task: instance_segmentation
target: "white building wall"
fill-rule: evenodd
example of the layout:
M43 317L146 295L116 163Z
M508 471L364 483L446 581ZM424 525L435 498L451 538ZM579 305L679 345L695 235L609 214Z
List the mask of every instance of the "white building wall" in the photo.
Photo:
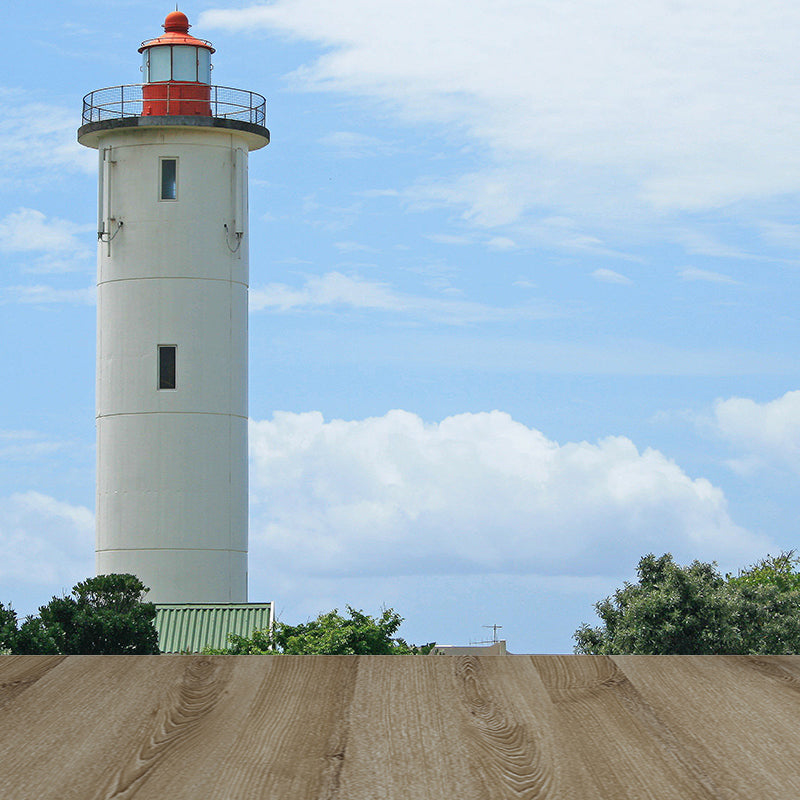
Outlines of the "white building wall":
M248 266L246 212L248 135L237 131L173 126L162 128L119 128L99 132L96 142L101 154L101 222L106 232L98 253L97 432L97 530L96 563L98 573L133 572L152 590L147 599L160 603L194 602L239 603L247 601L248 460L247 455L247 300ZM158 389L158 345L174 345L177 349L176 390ZM177 200L160 200L160 159L177 159Z

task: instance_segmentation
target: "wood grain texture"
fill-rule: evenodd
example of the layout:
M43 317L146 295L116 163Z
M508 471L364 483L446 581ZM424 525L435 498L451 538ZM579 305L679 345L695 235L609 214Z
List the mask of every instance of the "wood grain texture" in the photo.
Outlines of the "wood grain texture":
M66 656L55 656L6 658L0 657L0 711L3 706L34 684L50 670L63 660Z
M388 656L175 656L0 657L0 798L14 800L141 800L199 798L206 800L414 800L437 798L468 800L728 800L732 798L779 799L800 797L800 657Z

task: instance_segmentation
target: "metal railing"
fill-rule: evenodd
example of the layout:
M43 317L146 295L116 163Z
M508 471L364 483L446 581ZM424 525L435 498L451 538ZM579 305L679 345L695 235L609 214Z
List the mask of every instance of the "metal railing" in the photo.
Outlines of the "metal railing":
M102 88L89 93L83 99L82 119L84 124L128 117L139 117L148 113L167 114L185 114L212 117L247 122L262 126L266 125L266 101L263 96L251 91L212 85L170 82L166 83L136 84ZM208 88L208 94L201 98L184 96L189 89ZM143 89L146 85L147 97L143 97Z

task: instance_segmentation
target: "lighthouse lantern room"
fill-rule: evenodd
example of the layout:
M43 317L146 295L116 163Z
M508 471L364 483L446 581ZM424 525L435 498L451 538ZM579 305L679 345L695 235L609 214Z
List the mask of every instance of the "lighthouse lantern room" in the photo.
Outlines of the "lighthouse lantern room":
M167 15L164 26L165 33L160 37L143 42L139 50L143 57L142 69L143 77L143 115L183 114L211 116L210 93L211 54L215 52L210 42L193 37L188 33L189 25L187 17L178 10Z
M167 15L163 35L141 44L143 83L100 89L85 96L79 143L98 150L97 382L96 387L97 446L96 565L98 573L133 573L152 589L149 598L157 603L243 603L247 601L248 473L247 442L247 308L248 278L247 167L249 152L269 144L264 98L252 92L210 84L212 45L190 35L187 17L178 10Z

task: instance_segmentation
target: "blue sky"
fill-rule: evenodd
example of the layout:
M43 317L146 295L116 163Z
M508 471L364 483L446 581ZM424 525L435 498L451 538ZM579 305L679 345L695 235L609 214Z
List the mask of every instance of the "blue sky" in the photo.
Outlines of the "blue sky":
M733 571L767 554L795 547L800 449L798 325L800 64L796 55L800 9L787 2L624 2L484 0L454 1L278 0L266 4L182 3L196 35L215 44L213 82L264 93L273 142L250 158L251 600L275 600L279 614L291 623L347 603L374 613L387 604L407 617L402 631L409 640L460 644L487 636L483 625L501 624L512 652L570 652L574 628L593 619L592 604L634 576L639 555L671 551L679 561L714 560ZM95 154L75 144L83 94L96 88L139 81L139 42L159 34L170 4L109 0L103 4L75 1L16 5L5 17L6 70L0 85L0 370L0 599L25 614L93 571Z

